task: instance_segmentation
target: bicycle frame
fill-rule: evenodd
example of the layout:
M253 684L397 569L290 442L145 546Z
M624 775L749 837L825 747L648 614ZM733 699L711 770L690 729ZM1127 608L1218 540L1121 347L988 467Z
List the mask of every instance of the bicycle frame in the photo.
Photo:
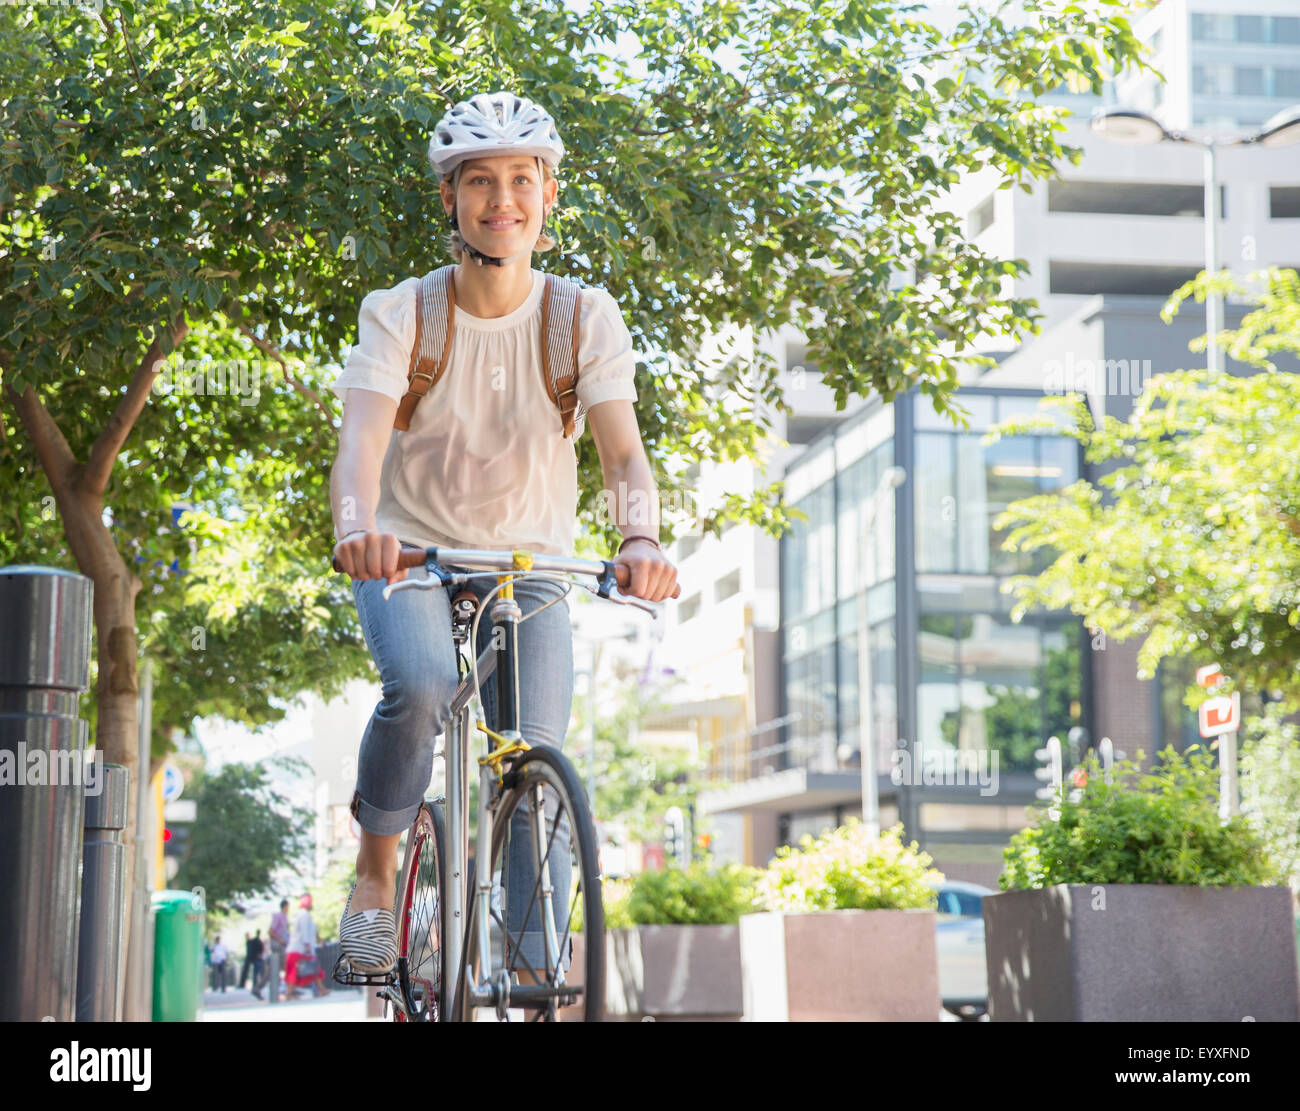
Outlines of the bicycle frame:
M490 754L479 763L479 819L476 834L476 859L479 863L473 896L476 901L475 927L484 971L482 983L466 982L465 993L470 1006L506 1006L508 993L521 997L535 993L526 988L510 993L503 971L492 968L491 931L491 845L493 826L487 805L500 775L501 760L528 747L519 731L518 626L523 614L513 596L513 578L532 570L533 558L529 553L515 552L511 572L497 576L498 594L491 604L492 641L453 696L444 749L447 840L445 847L447 879L443 910L444 929L443 988L448 1001L457 999L460 978L471 976L464 964L466 933L464 927L469 896L467 875L469 754L469 703L481 681L497 672L497 731L480 727L495 744ZM549 863L542 860L544 830L536 829L542 920L547 966L558 968L559 942L556 933ZM452 566L473 563L471 552L440 552ZM571 560L575 570L590 571L591 561ZM430 573L438 573L437 561L430 559ZM447 970L454 970L449 983Z

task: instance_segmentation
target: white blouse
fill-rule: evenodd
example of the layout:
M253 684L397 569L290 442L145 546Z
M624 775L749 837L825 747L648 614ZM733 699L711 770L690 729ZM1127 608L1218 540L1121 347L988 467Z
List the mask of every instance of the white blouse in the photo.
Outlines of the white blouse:
M483 548L519 548L556 555L572 555L577 512L577 460L575 443L586 422L577 420L572 437L563 439L561 416L543 384L541 354L541 307L545 274L533 269L533 289L519 308L504 316L485 320L456 307L454 337L445 373L416 406L407 431L393 430L382 464L376 527L414 545ZM420 279L412 276L390 289L373 291L364 298L359 313L358 340L331 389L346 402L349 389L373 390L400 402L406 392L410 357L415 341L415 301ZM579 321L579 400L588 408L609 400L635 401L635 357L630 335L616 302L603 288L583 288Z

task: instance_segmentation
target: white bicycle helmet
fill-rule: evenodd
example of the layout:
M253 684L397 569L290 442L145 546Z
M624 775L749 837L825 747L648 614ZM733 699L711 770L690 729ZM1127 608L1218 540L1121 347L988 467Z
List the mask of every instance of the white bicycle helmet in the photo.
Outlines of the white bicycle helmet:
M531 100L504 91L488 94L479 94L452 107L437 125L429 144L428 157L436 173L442 178L470 157L516 154L541 158L554 172L563 156L564 148L553 119L547 111Z

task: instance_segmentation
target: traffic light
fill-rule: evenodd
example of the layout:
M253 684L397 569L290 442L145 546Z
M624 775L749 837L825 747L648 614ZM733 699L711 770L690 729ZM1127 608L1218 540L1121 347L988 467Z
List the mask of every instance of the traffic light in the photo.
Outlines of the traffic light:
M1034 772L1035 777L1046 784L1036 790L1036 798L1052 801L1057 798L1063 782L1063 768L1061 742L1057 736L1051 736L1045 747L1037 749L1034 754L1039 765Z
M163 828L163 852L165 857L174 857L179 861L183 860L188 852L192 823L170 823Z

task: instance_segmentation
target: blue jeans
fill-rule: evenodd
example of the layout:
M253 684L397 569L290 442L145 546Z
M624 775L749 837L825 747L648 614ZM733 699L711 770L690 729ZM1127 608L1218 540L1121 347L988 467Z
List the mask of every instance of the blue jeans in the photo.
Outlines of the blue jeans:
M435 738L450 722L450 702L459 683L448 593L444 588L400 591L385 602L382 595L386 582L382 579L351 582L364 637L380 676L383 692L362 737L351 812L365 832L381 836L401 833L410 827L431 782ZM561 595L564 587L555 581L516 581L513 595L526 619L519 624L517 660L521 734L528 743L562 747L570 716L573 690L573 651L568 600L560 600L532 618L527 616ZM512 938L520 937L520 956L538 969L545 968L539 896L529 905L536 879L528 806L521 805L515 812L502 876L506 894L506 922ZM549 857L557 929L562 937L569 899L571 862L567 821L556 833ZM495 673L481 685L488 727L497 727L497 677ZM490 645L492 634L490 603L481 611L477 655ZM495 585L495 577L472 578L469 586L481 600ZM548 836L555 819L555 792L548 791ZM428 578L423 566L408 570L408 578ZM569 966L568 946L563 947L564 968Z

